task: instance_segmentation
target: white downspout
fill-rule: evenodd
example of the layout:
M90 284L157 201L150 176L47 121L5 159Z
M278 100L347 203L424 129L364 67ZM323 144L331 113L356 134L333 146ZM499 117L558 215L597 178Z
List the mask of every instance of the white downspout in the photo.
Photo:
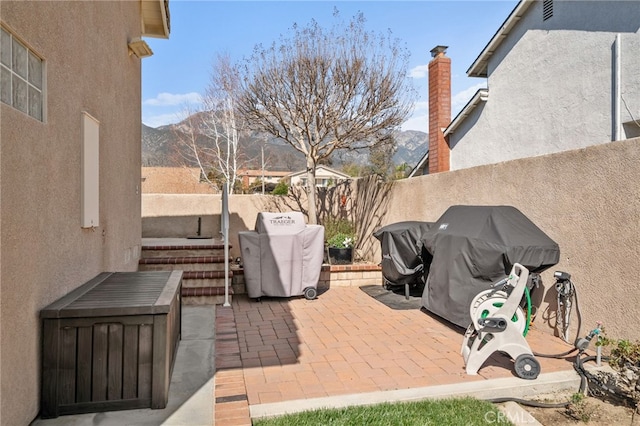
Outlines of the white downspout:
M613 141L618 141L621 137L621 34L616 34L614 52L614 68L615 66L614 75L614 109L613 124L614 128Z

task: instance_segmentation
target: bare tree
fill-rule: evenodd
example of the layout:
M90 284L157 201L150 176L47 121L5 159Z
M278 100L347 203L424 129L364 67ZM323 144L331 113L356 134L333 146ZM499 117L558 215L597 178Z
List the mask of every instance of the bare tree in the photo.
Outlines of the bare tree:
M188 163L196 165L200 170L201 178L213 186L219 187L218 176L226 183L229 194L233 193L235 183L238 178L239 162L239 125L236 115L235 101L237 92L239 88L239 74L232 64L228 55L218 55L213 65L209 84L204 94L202 110L194 113L188 110L186 120L177 127L176 132L181 144L181 154Z
M369 166L365 168L368 173L379 176L383 180L391 179L394 175L393 170L394 172L393 156L397 150L397 145L395 139L390 136L387 141L383 141L376 146L371 147L369 153Z
M338 22L330 29L323 29L314 21L302 29L295 25L291 30L292 34L267 48L258 45L246 62L237 105L239 112L251 128L268 133L284 140L306 156L308 215L310 223L317 223L316 205L315 170L319 163L330 158L336 150L350 149L359 150L388 140L388 135L405 121L413 106L414 92L407 77L408 52L389 34L377 34L366 30L364 15L358 14L347 24L341 23L337 11L333 14Z

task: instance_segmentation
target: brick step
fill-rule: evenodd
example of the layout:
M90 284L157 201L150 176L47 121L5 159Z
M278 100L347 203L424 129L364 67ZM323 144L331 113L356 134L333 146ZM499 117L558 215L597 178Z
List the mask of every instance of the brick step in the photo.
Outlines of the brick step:
M184 287L183 285L181 292L182 302L186 305L196 305L223 304L225 291L224 287ZM230 286L229 291L229 302L232 301L233 290Z
M179 257L208 256L224 256L224 246L221 244L211 244L213 245L191 246L143 246L141 252L141 258L147 258Z
M210 279L224 279L225 275L224 270L211 270L209 271L185 271L182 276L183 280L189 280ZM228 274L229 278L233 278L234 272L230 270Z
M220 271L225 269L224 260L224 256L187 256L185 257L167 257L145 258L140 258L138 270L143 271L161 271L172 270L195 271Z
M219 271L187 271L183 272L183 288L188 287L196 288L211 287L224 287L225 283L224 274L225 274L223 270ZM229 271L229 280L230 286L233 281L233 272Z

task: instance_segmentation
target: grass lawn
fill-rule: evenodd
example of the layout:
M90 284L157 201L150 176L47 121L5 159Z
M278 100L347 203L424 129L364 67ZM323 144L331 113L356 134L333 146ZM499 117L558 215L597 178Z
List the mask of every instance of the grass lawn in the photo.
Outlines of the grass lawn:
M272 418L254 420L253 426L266 426L293 425L297 426L312 425L356 425L360 426L365 425L387 425L453 426L486 425L490 424L511 425L512 423L491 403L473 398L453 398L438 400L427 400L415 402L399 403L385 403L376 405L351 407L336 409L324 409L304 412Z

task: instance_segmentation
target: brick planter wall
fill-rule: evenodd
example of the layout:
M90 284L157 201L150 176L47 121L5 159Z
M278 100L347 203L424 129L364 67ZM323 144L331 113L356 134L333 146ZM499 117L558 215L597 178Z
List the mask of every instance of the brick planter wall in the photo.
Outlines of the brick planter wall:
M376 264L333 265L323 264L321 272L318 287L324 289L332 287L360 286L365 285L378 284L382 285L382 278L381 267ZM233 277L232 282L234 294L242 294L247 292L244 286L244 281L243 270L233 266Z
M358 286L376 284L382 285L382 280L381 267L376 264L363 264L341 265L327 265L323 265L318 286L320 288L328 288L334 286L340 287L353 286Z

